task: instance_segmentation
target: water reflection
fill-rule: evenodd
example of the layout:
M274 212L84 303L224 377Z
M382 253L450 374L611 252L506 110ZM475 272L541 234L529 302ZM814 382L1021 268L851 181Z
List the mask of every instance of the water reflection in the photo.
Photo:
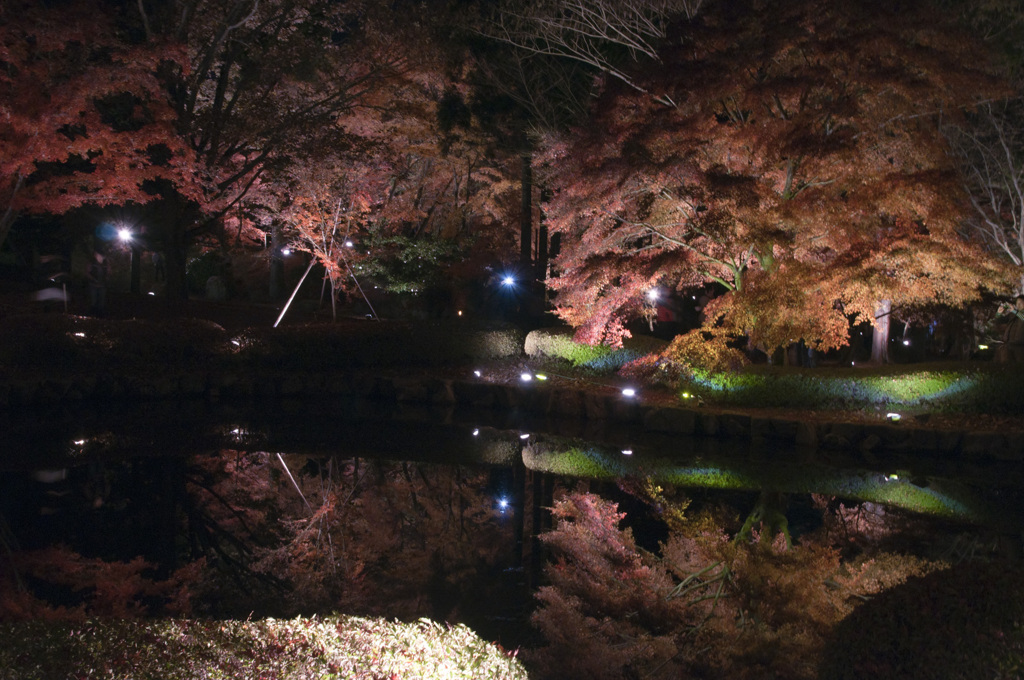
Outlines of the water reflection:
M667 535L666 502L686 497L690 516L702 512L735 534L756 527L785 526L792 538L828 530L830 521L875 542L931 544L932 556L956 560L973 552L1012 551L1019 543L1020 471L1008 464L891 457L885 460L801 450L781 450L726 441L660 437L578 422L537 422L511 414L380 408L379 403L347 402L244 405L215 410L205 403L143 405L130 411L58 412L41 421L6 413L0 505L4 544L13 553L0 578L26 613L53 603L91 613L183 613L237 618L335 611L412 619L422 616L469 624L484 637L513 647L536 640L528 621L547 555L537 538L553 526L549 510L564 491L592 490L620 503L640 547L654 553ZM938 524L891 509L920 512L959 524ZM139 559L115 570L97 562Z

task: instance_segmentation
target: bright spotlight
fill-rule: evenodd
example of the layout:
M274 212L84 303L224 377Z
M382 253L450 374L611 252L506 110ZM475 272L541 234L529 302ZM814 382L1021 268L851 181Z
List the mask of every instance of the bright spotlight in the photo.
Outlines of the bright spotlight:
M349 247L349 248L353 247L353 242L351 241L346 241L345 243L345 247Z
M506 275L502 280L502 285L511 286L515 284L515 278L510 275Z
M636 396L636 390L633 388L624 388L622 391L622 395L628 398L632 398L632 397Z
M620 452L624 455L632 455L633 453L632 449L624 449Z
M891 422L897 422L901 420L901 414L891 412L886 414L886 419Z
M508 500L506 498L502 498L498 500L498 505L501 510L504 510L508 508L509 504Z
M652 302L656 301L659 297L659 293L657 289L652 289L647 292L647 298Z
M531 381L533 376L529 373L525 372L520 375L521 380L525 382Z
M904 339L903 341L902 339L902 343L904 346L908 346L911 344L909 339Z
M283 248L281 251L281 254L286 256L291 254L291 249L287 248Z
M521 440L525 440L529 438L531 434L527 433L523 433L525 434L521 434L520 437Z
M132 240L132 233L130 229L122 227L123 228L118 229L118 236L121 241L127 242Z

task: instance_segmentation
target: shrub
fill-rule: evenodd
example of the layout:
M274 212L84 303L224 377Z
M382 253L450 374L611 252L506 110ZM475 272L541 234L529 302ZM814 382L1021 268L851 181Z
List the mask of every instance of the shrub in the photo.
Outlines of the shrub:
M663 349L667 343L662 340L645 336L636 336L624 340L622 349L615 349L606 345L590 345L573 340L573 329L564 328L542 329L530 332L526 337L524 348L526 355L534 359L547 358L563 360L575 367L581 367L604 373L611 373L640 358Z

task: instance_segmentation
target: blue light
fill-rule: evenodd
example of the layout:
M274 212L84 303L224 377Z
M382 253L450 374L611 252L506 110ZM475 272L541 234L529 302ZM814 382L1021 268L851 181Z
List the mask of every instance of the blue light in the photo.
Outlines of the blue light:
M506 275L502 280L502 285L511 286L515 284L515 278L510 275Z
M506 498L502 498L498 500L498 504L499 508L503 511L508 508L509 504L509 502Z

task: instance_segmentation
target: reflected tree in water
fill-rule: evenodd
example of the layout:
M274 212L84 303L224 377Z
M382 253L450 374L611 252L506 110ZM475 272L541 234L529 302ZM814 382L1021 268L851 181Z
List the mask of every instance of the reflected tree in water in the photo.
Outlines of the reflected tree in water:
M488 474L456 466L357 459L316 458L227 451L198 460L189 482L191 533L195 548L227 568L223 574L239 587L225 607L257 607L253 601L265 596L279 615L330 610L403 617L431 616L440 620L458 620L460 604L474 595L473 582L504 567L501 554L507 553L512 535L487 493Z
M619 527L625 516L615 504L591 494L570 494L555 503L556 528L542 538L554 555L546 571L550 583L538 590L539 607L532 619L547 643L527 656L542 677L646 677L813 678L829 631L861 602L884 589L946 566L942 563L905 555L881 554L868 559L841 561L840 550L830 543L827 531L808 536L792 546L785 533L772 533L768 523L749 521L733 536L722 529L719 521L698 512L685 524L662 495L662 510L668 510L670 532L655 553L639 548L631 529Z

